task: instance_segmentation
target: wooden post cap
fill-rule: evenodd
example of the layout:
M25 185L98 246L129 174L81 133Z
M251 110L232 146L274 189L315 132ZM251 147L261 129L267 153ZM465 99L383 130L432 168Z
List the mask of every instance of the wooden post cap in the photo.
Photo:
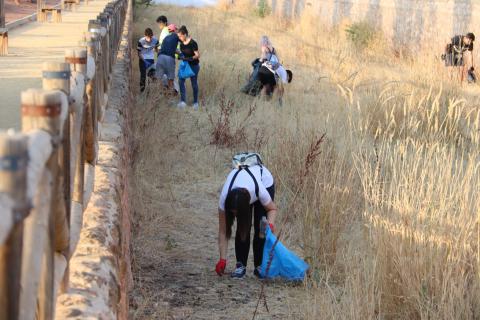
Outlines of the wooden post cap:
M59 136L60 132L60 117L62 110L62 93L58 91L45 90L41 89L29 89L21 93L22 128L23 131L26 132L37 129L45 130L55 137Z
M83 48L77 48L75 49L67 49L65 52L65 62L70 64L70 69L77 72L86 73L87 55L87 50Z
M53 62L44 62L42 70L43 88L49 90L60 90L64 92L68 95L70 94L70 75L71 75L69 63Z

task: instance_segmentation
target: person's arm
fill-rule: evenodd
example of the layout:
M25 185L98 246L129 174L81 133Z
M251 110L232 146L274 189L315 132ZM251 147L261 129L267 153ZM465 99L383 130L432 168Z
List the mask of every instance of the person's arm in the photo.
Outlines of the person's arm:
M219 209L218 214L219 212L219 231L218 238L219 252L220 258L216 265L215 270L218 275L221 276L225 273L225 269L227 264L226 255L227 257L228 240L226 236L226 222L225 213L223 209Z
M277 82L277 91L279 92L277 92L279 99L282 99L284 94L285 88L285 87L281 79Z
M137 46L137 50L138 56L140 60L143 60L143 55L142 57L141 51L143 47L140 41L138 41Z
M228 245L228 240L226 236L226 222L225 213L223 210L219 209L218 213L219 217L219 226L218 239L219 251L220 259L224 259L226 260Z
M471 69L474 70L474 59L473 48L470 52L470 61L471 59L470 63Z
M194 60L199 60L200 58L200 53L197 49L197 51L194 51L194 56L191 58Z
M276 204L272 201L265 206L264 206L267 212L267 218L268 222L271 226L275 226L275 220L277 213L277 208Z
M200 58L200 54L198 46L199 45L195 42L193 42L193 48L194 56L191 58L194 60L199 60Z

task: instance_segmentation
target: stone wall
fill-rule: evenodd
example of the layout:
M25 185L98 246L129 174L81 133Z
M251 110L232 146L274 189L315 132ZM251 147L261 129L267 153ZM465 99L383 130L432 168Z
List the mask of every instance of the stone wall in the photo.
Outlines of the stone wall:
M68 292L57 297L56 319L128 319L128 292L132 284L129 247L130 241L130 216L128 184L128 173L130 161L129 138L129 117L131 65L130 54L132 19L132 0L129 4L120 47L110 83L109 98L104 117L99 126L100 135L97 165L95 167L95 182L88 206L84 213L83 224L78 245L70 262L70 284Z
M413 47L420 45L427 47L443 48L445 42L454 35L472 31L480 36L480 23L477 19L480 15L480 0L475 0L268 0L273 12L278 15L289 17L297 17L307 10L319 16L319 23L331 26L336 25L346 18L352 21L360 21L367 20L384 32L393 45L399 45Z

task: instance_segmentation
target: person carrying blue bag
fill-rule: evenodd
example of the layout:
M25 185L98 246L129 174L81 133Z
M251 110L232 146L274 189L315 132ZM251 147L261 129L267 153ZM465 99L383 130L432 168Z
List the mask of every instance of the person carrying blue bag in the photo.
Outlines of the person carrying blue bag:
M237 225L235 237L235 248L236 264L235 269L231 274L232 278L241 279L245 277L250 245L250 236L253 217L254 233L253 245L254 275L260 278L274 278L278 276L291 280L301 280L309 266L285 248L282 244L278 242L273 234L277 208L273 201L275 192L274 179L269 170L264 166L260 156L256 153L241 153L234 156L232 160L233 169L229 174L223 186L220 196L218 213L219 219L219 234L218 239L220 259L216 265L215 271L220 276L224 275L227 263L226 259L229 240L232 234L232 227L235 220ZM272 253L273 260L269 258Z
M186 26L183 26L178 29L177 33L180 40L180 52L179 59L183 61L180 64L178 74L181 100L178 104L178 107L183 109L187 106L186 101L186 88L185 83L186 79L190 78L192 86L194 98L193 106L194 110L198 110L199 107L198 102L199 87L198 89L198 76L200 69L200 54L197 42L190 37Z
M253 219L254 231L253 247L254 259L254 273L258 278L262 262L265 239L260 237L260 222L265 218L273 230L277 209L273 201L275 189L273 176L263 164L260 156L255 153L243 153L233 156L233 169L227 177L220 195L218 215L219 215L219 248L220 258L215 269L219 276L224 275L227 262L226 258L228 245L228 241L231 237L233 222L237 220L237 225L235 237L235 246L236 264L235 269L230 277L240 279L245 276L250 246L250 233Z

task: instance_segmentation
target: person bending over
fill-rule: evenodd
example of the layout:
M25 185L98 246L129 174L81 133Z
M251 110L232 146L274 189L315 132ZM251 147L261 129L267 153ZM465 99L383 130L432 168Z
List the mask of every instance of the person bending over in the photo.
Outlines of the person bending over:
M159 43L157 38L153 36L153 32L151 28L147 28L144 33L144 37L138 40L137 48L139 60L140 78L140 88L142 93L145 89L145 86L147 71L150 67L154 65L155 51L157 50Z
M291 82L293 78L293 74L290 70L286 70L283 66L279 64L275 66L267 62L263 63L258 72L258 78L264 89L266 95L269 99L272 96L276 88L278 87L278 91L280 102L282 98L284 93L284 84L287 84Z
M180 40L176 32L176 26L172 24L168 26L170 34L164 39L161 47L159 53L157 61L156 74L157 79L163 80L165 75L168 80L168 88L173 95L174 91L174 84L176 64L175 56L177 49L178 44Z
M218 215L219 217L219 234L218 241L220 258L216 266L216 271L219 276L224 275L227 262L226 258L227 254L228 242L232 234L232 226L236 219L235 245L236 265L235 269L231 274L231 278L242 278L245 276L250 246L250 235L253 217L254 233L253 245L254 257L254 274L260 278L259 268L262 264L263 252L265 240L260 238L260 224L262 217L266 217L272 231L274 231L274 225L277 212L277 207L273 201L275 190L273 177L269 171L262 165L256 165L232 170L226 180L220 195Z

